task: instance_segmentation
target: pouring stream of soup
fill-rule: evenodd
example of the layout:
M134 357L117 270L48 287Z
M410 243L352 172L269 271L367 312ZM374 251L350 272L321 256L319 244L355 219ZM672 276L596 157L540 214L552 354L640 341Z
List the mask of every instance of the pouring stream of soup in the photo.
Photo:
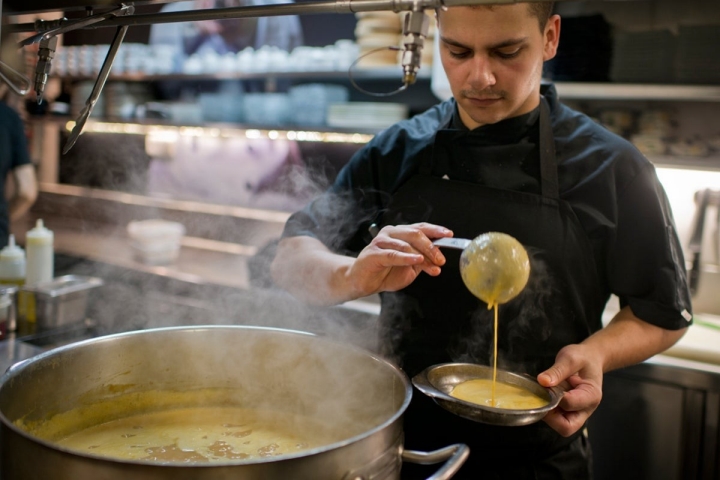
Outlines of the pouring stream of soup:
M527 283L530 272L530 264L527 252L521 243L512 236L498 232L488 232L477 237L462 251L460 270L463 281L471 293L487 303L489 309L494 309L493 370L490 397L490 406L501 406L496 404L497 364L498 350L498 303L505 303L514 298L523 290ZM473 396L476 400L463 399L476 403L485 404L483 400L477 402L477 390L472 390L476 392Z

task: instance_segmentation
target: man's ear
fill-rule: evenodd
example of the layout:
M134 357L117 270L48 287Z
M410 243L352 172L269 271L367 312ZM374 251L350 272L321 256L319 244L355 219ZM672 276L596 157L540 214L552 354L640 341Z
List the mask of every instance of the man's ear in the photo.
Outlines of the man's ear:
M555 14L549 18L544 31L544 37L543 60L546 61L555 57L559 43L561 24L561 20L559 15Z

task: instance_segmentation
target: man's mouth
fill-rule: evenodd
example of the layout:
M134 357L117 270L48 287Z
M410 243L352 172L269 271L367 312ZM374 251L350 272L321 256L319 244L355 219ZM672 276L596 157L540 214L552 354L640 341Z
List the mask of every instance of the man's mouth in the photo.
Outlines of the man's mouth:
M482 106L494 104L502 99L502 97L468 97L464 97L470 102L475 105Z

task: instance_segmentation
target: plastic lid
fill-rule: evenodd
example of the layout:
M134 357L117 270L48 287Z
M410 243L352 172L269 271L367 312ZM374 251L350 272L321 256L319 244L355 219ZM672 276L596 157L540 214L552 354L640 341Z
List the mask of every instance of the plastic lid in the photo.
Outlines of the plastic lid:
M27 232L27 236L34 237L40 237L45 236L49 237L53 235L53 232L45 227L42 219L38 219L36 222L36 226Z
M9 238L9 242L7 246L0 250L0 260L15 260L24 259L25 255L24 250L20 247L16 245L14 235L10 233Z
M105 283L101 278L77 275L64 275L66 276L57 277L49 281L36 284L24 287L24 290L47 295L51 297L56 297L101 286Z

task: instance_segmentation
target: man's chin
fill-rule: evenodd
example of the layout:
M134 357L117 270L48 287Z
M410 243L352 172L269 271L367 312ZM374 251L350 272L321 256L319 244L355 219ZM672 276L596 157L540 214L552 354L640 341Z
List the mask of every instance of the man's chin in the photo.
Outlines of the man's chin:
M470 112L470 118L476 123L476 127L491 124L497 123L506 118L505 112L493 110L484 110L480 112L474 111Z

